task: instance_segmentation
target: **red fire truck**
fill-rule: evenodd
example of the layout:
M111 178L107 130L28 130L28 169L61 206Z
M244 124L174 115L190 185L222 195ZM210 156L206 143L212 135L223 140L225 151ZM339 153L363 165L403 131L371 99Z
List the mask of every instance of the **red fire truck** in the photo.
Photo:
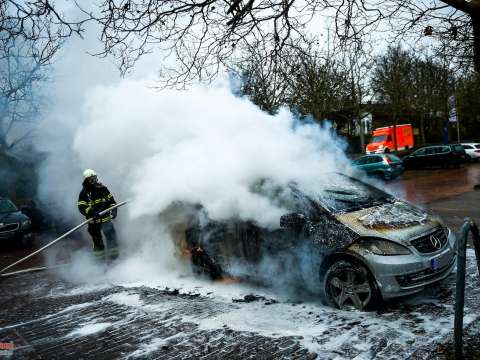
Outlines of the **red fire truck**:
M394 139L394 126L383 127L373 130L372 138L366 147L366 154L375 153L387 153L395 150ZM396 132L397 150L406 150L411 149L414 145L413 129L411 124L402 124L396 126Z

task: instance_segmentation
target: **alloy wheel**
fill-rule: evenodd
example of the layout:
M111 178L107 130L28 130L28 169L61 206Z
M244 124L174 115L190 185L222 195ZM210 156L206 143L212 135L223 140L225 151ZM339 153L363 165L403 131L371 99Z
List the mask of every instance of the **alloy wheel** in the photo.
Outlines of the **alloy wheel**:
M358 310L364 310L369 303L372 297L372 290L368 279L366 275L352 269L343 269L337 272L330 277L328 285L330 296L333 301L338 308L343 309L354 308Z

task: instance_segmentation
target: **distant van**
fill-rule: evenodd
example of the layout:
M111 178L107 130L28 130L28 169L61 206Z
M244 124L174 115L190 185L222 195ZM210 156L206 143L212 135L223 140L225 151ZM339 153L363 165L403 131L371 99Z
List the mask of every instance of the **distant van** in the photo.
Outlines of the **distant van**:
M394 126L388 126L375 129L373 132L373 136L370 142L366 147L366 154L377 153L388 153L395 150L393 130L394 132ZM397 150L407 150L413 148L414 144L413 129L411 124L402 124L396 126Z

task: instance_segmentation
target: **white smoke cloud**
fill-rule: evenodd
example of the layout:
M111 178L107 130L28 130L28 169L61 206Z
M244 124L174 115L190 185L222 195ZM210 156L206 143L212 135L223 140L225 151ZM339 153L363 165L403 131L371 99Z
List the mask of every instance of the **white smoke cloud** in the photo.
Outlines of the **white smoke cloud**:
M237 218L256 221L264 226L279 227L279 218L285 211L251 191L251 185L260 179L269 178L281 184L294 180L308 188L333 171L349 171L348 161L343 152L343 143L333 136L331 130L312 123L301 123L285 108L276 117L263 112L247 99L233 95L228 81L220 81L210 87L198 85L186 91L152 89L154 77L145 75L147 71L138 72L135 78L119 79L108 63L98 63L97 59L86 56L78 47L72 45L72 52L59 64L51 93L54 100L41 125L37 146L47 156L40 169L39 195L57 218L77 223L83 220L76 208L77 197L81 187L83 168L93 168L98 172L100 181L109 187L117 201L129 199L130 203L119 210L119 219L115 222L121 247L121 260L108 275L89 259L84 251L72 253L72 266L61 273L74 281L96 281L104 275L120 281L145 280L145 273L152 279L158 274L171 273L173 277L184 276L185 270L173 256L175 249L169 235L159 216L174 202L200 203L212 219ZM89 237L83 228L84 237Z
M149 81L125 80L117 85L98 87L89 94L84 112L85 122L75 134L73 149L83 167L93 167L104 177L115 183L115 188L125 197L133 199L128 210L133 218L161 213L174 201L202 204L212 219L236 217L246 220L254 220L265 226L278 226L279 215L285 212L250 190L251 185L259 179L270 178L281 184L293 180L303 183L313 183L330 172L339 170L347 164L341 144L332 137L330 131L317 125L298 123L290 112L283 110L276 116L268 115L246 99L233 95L227 83L221 82L212 87L196 86L187 91L166 90L159 92L148 87Z

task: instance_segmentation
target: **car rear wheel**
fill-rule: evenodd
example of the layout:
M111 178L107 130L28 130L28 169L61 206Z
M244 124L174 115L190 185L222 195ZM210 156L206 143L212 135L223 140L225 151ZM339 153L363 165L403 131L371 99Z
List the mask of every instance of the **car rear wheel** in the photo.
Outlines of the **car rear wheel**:
M334 307L347 310L354 309L363 311L369 309L376 303L379 298L379 294L372 277L368 270L361 264L343 260L335 263L327 270L324 280L324 285L325 297L328 304Z

